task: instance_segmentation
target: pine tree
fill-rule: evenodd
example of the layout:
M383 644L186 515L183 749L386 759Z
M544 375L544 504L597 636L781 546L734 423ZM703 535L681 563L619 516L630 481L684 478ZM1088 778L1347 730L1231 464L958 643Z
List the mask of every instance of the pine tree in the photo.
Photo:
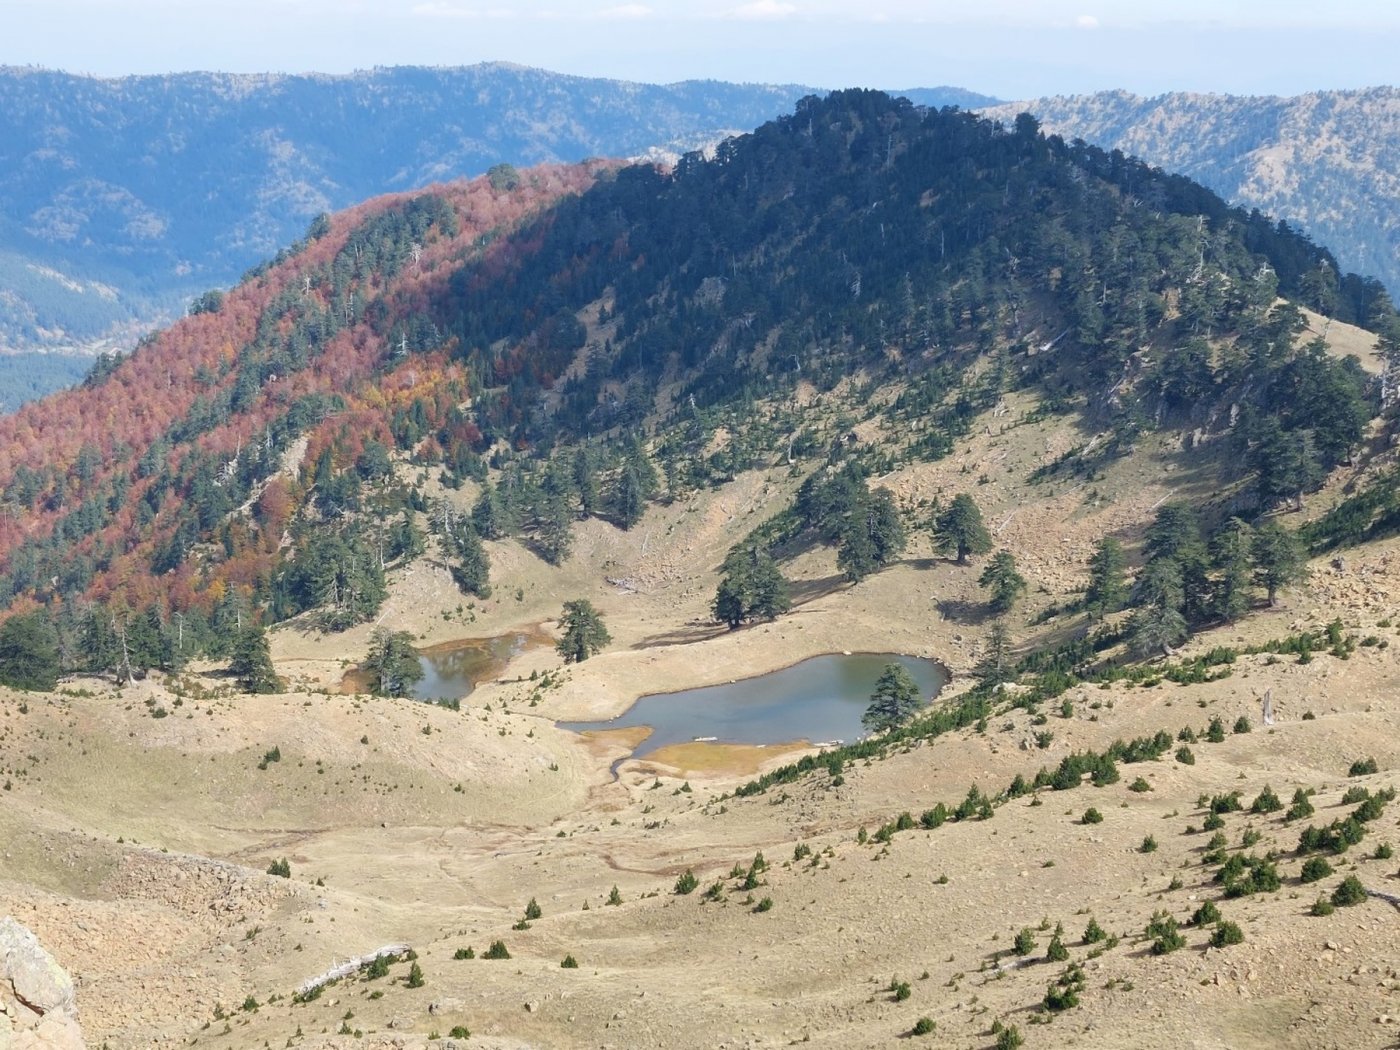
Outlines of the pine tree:
M1010 611L1019 597L1027 589L1027 581L1017 571L1014 557L1009 550L1002 550L994 554L985 567L978 581L981 586L991 591L990 607L995 613L1004 614Z
M45 613L38 611L9 618L0 627L0 683L14 688L45 691L52 691L57 683L60 668L56 634Z
M598 512L600 499L598 491L593 451L586 445L582 445L575 450L573 457L572 468L574 488L579 501L581 514L585 517L593 516Z
M1268 602L1271 607L1277 607L1279 589L1301 579L1305 572L1305 561L1302 546L1295 533L1273 522L1267 522L1255 532L1252 551L1256 582L1266 589Z
M548 562L554 565L561 565L569 557L572 541L572 525L575 515L562 495L548 496L536 525L536 538L540 552Z
M790 608L788 585L770 554L756 546L734 549L726 559L722 570L723 574L711 607L715 618L734 629L751 619L771 620Z
M1011 635L1003 620L999 619L993 623L988 635L987 649L973 671L974 676L984 683L991 685L995 685L1014 680L1016 676L1013 669L1014 661L1012 649Z
M598 613L587 599L579 599L566 602L559 622L562 636L556 645L557 650L567 663L583 661L600 651L611 639Z
M502 499L498 489L488 480L483 485L480 493L473 507L471 516L476 532L485 539L498 540L514 533L516 526L514 518Z
M1209 561L1195 510L1186 504L1172 503L1160 508L1152 525L1148 527L1144 549L1149 561L1143 577L1150 576L1155 564L1175 563L1180 583L1180 599L1169 599L1161 595L1146 598L1176 610L1188 621L1197 622L1206 619L1211 613L1212 586L1209 576ZM1138 590L1142 592L1141 577Z
M867 709L862 718L863 725L872 732L884 730L901 724L922 706L918 686L905 668L899 664L893 663L886 666L878 679Z
M463 520L457 523L448 543L458 561L450 567L454 580L463 591L484 598L490 597L492 590L489 582L490 560L479 535L470 521Z
M1128 598L1128 589L1125 577L1126 557L1119 541L1112 537L1105 537L1100 541L1090 562L1090 581L1085 595L1084 606L1092 618L1100 619L1122 608Z
M1252 529L1240 519L1233 517L1213 540L1214 564L1220 575L1215 595L1216 613L1227 622L1232 623L1247 612L1251 604L1249 589L1252 580L1251 557L1254 537Z
M237 679L241 688L248 693L274 693L281 687L272 663L266 633L261 625L249 620L234 638L229 670Z
M371 634L365 667L370 673L374 682L373 690L376 694L397 697L409 695L413 686L423 675L423 670L417 654L412 646L413 636L407 631L392 632L382 627L376 627Z
M955 553L957 565L965 565L969 555L986 553L991 550L992 541L979 509L970 495L961 492L953 500L946 512L939 516L934 526L934 538L937 549L945 553Z
M1130 648L1139 656L1158 654L1171 655L1175 647L1185 640L1188 633L1185 619L1178 610L1159 604L1152 604L1135 611L1128 625Z

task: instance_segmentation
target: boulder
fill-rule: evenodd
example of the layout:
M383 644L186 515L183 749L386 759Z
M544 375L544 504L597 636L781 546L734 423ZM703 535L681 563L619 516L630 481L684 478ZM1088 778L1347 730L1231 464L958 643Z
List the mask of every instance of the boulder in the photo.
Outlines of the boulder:
M0 1045L18 1050L86 1050L78 1024L73 980L26 927L8 917L0 921Z

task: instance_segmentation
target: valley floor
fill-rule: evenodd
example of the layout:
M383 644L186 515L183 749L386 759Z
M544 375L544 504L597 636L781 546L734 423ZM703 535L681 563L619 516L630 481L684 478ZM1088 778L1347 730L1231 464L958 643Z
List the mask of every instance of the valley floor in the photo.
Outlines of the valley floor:
M274 654L290 691L266 698L234 694L212 670L182 686L69 682L57 695L0 694L0 911L24 922L79 980L79 1008L90 1045L122 1050L163 1047L864 1047L993 1047L993 1024L1017 1026L1027 1047L1388 1048L1400 1037L1400 909L1377 899L1313 918L1311 904L1353 873L1370 889L1400 894L1396 860L1374 858L1379 843L1400 844L1394 804L1319 884L1300 883L1299 822L1246 809L1267 784L1286 802L1297 788L1314 789L1317 824L1347 814L1346 789L1396 787L1400 729L1400 542L1372 546L1336 570L1320 563L1282 608L1199 636L1186 653L1258 643L1340 618L1346 631L1388 643L1358 646L1348 659L1240 656L1229 677L1201 684L1077 688L1041 722L1009 705L986 723L880 759L736 798L736 785L791 758L787 749L684 749L608 772L630 745L613 733L584 738L554 728L554 720L611 717L643 693L745 677L821 652L867 649L935 656L954 670L956 696L985 636L976 574L922 552L853 588L840 581L828 552L805 555L794 568L797 608L774 623L727 633L708 622L714 567L731 541L782 505L787 479L755 473L717 493L656 510L629 534L593 521L581 526L574 559L553 571L513 544L492 547L495 599L466 603L444 572L423 561L396 580L384 621L429 643L537 625L547 636L562 600L590 595L616 639L603 655L564 670L547 644L529 648L458 710L338 692L344 672L363 654L368 627L330 638L292 627L274 633ZM1126 478L1103 507L1069 484L1030 499L1001 480L1058 451L1066 438L1053 433L1008 447L989 434L962 457L893 480L910 503L984 472L987 520L1033 582L1019 634L1072 632L1073 616L1031 629L1026 618L1078 586L1093 537L1140 522L1182 478ZM993 818L919 827L923 810L961 801L973 784L990 796L1079 750L1247 717L1253 731L1192 745L1195 760L1122 764L1119 783L1023 796L997 808ZM1213 881L1200 798L1239 791L1246 810L1223 816L1228 846L1278 852L1281 889L1228 900ZM346 959L398 941L413 946L423 983L413 988L407 959L379 979L347 978L306 1002L292 1001L301 983ZM1208 898L1243 929L1244 943L1218 949L1185 920ZM1142 931L1159 908L1182 922L1186 948L1155 957ZM1051 1017L1039 1005L1070 962L1084 967L1078 1006ZM1118 943L1080 943L1091 917ZM1278 724L1262 726L1259 697L1271 688ZM1070 959L1045 961L1057 923ZM1380 772L1350 779L1350 762L1369 755ZM1008 954L1023 927L1036 941L1028 956ZM915 827L876 834L907 810ZM674 892L686 870L699 881L691 894ZM518 929L531 898L542 915ZM510 959L482 958L500 940ZM290 879L264 873L285 858Z

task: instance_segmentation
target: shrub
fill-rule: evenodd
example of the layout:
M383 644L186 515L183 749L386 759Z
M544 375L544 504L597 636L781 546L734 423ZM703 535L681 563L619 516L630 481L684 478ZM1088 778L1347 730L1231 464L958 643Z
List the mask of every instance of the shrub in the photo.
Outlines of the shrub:
M254 996L250 994L245 999L242 1005L242 1011L247 1012L255 1011L260 1007Z
M1280 811L1283 807L1282 802L1269 785L1265 785L1250 807L1251 812L1258 814L1265 814Z
M1033 932L1029 927L1021 928L1014 941L1013 948L1016 955L1025 956L1030 954L1036 949L1036 940Z
M679 876L675 884L674 891L676 895L687 895L694 891L698 885L698 880L691 869L687 869L683 874Z
M934 829L945 823L948 817L947 806L941 802L936 804L933 808L922 813L920 819L922 826L928 829Z
M1384 802L1378 796L1372 796L1365 799L1352 814L1352 819L1364 823L1378 819L1384 813Z
M1202 857L1203 863L1208 864L1222 863L1225 859L1225 851L1228 841L1222 831L1216 831L1208 842Z
M1215 831L1224 827L1224 818L1218 813L1213 812L1208 814L1203 822L1203 826L1204 830Z
M1315 811L1307 793L1300 787L1295 792L1288 810L1285 815L1285 820L1290 821L1305 818L1313 815Z
M1200 927L1220 921L1221 914L1214 902L1207 900L1197 908L1190 921L1193 926Z
M763 897L753 909L757 913L763 913L771 910L773 906L773 902L771 897Z
M364 977L369 980L379 979L388 975L390 966L390 957L386 955L380 955L363 967Z
M532 896L526 907L524 914L524 919L528 921L538 920L542 916L542 911L535 898Z
M892 980L889 990L892 994L893 1001L900 1002L905 1001L911 997L912 993L911 985L906 981Z
M1150 784L1142 777L1137 777L1129 786L1129 790L1138 793L1146 792L1151 790Z
M1224 741L1225 737L1223 722L1218 716L1212 718L1209 724L1204 738L1209 742L1214 743L1220 743Z
M415 960L412 964L405 983L407 988L421 988L425 983L422 971L420 966Z
M454 960L471 960L475 958L475 953L474 949L470 947L458 948L453 955Z
M1103 815L1095 808L1091 807L1082 814L1081 823L1086 825L1097 824L1103 822Z
M483 957L484 959L499 960L510 959L511 956L504 942L500 940L495 940L491 944Z
M1195 765L1195 756L1189 746L1184 744L1175 752L1175 758L1179 763L1187 765Z
M1329 876L1333 873L1333 869L1326 859L1322 857L1313 857L1304 863L1300 875L1301 880L1304 884L1318 881Z
M1225 794L1218 794L1212 797L1209 804L1210 812L1218 814L1241 811L1243 807L1240 793L1236 791Z
M1061 936L1057 933L1050 942L1047 952L1047 961L1054 962L1063 962L1069 960L1069 953L1062 940Z
M1158 844L1154 836L1150 834L1143 839L1138 851L1145 854L1155 852L1158 848Z
M1368 758L1355 760L1351 765L1348 772L1348 776L1360 776L1378 773L1378 765L1374 757L1366 757Z
M561 968L574 969L578 969L578 963L572 954L566 954L561 963Z
M1024 1041L1019 1029L1014 1025L1003 1028L997 1035L995 1050L1019 1050Z
M1367 897L1367 893L1357 877L1353 875L1343 880L1334 890L1331 896L1331 902L1335 905L1341 907L1352 906L1363 902Z
M622 898L618 888L615 884L611 890L609 895L605 903L612 906L617 906L622 904Z
M1377 860L1387 860L1392 858L1393 854L1393 850L1389 843L1381 843L1376 846L1373 856Z
M1319 896L1311 907L1310 912L1311 916L1322 917L1331 915L1335 910L1335 905L1325 897Z
M1238 718L1233 727L1234 734L1246 734L1251 732L1252 727L1248 718L1242 715Z
M1084 944L1093 944L1104 940L1106 936L1105 932L1099 925L1095 919L1091 917L1089 922L1085 929L1082 939Z
M935 1024L933 1020L925 1016L918 1019L912 1029L912 1035L919 1036L931 1034L935 1029Z
M1222 919L1217 925L1210 939L1210 945L1215 948L1220 948L1231 945L1242 943L1244 939L1242 931L1236 923Z
M1077 1006L1079 1001L1078 994L1084 987L1084 977L1082 969L1076 964L1071 964L1056 981L1049 985L1042 1004L1046 1010L1052 1012L1060 1012Z
M457 1025L452 1028L449 1033L450 1037L456 1039L469 1039L471 1036L470 1030L464 1025Z
M274 876L285 878L290 878L291 872L289 862L284 858L271 862L267 870L267 874Z
M1184 947L1186 943L1184 937L1180 934L1176 920L1164 912L1156 912L1146 928L1146 936L1154 939L1150 949L1153 955L1163 955Z

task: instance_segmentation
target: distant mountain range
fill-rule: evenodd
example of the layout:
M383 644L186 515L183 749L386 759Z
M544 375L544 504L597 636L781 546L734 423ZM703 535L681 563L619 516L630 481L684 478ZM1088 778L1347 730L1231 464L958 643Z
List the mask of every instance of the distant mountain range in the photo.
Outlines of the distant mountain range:
M315 217L384 193L482 173L494 165L640 156L670 159L791 110L800 97L824 93L811 87L694 81L662 86L567 76L503 63L454 68L387 68L341 76L192 73L104 79L26 68L0 68L0 355L0 379L0 411L77 378L96 351L129 348L153 325L180 315L193 296L225 286L302 235ZM1394 291L1400 282L1400 90L1313 93L1291 99L1173 94L1147 100L1124 92L1007 103L952 86L898 91L919 105L977 110L1007 123L1029 109L1051 133L1128 153L1198 180L1231 201L1284 219L1333 251L1343 269L1376 276Z
M1007 123L1023 110L1036 115L1047 132L1121 151L1201 182L1233 203L1284 219L1333 251L1344 268L1379 278L1395 296L1400 290L1400 88L1379 87L1362 90L1314 92L1290 98L1172 93L1148 99L1123 91L1005 103L982 112Z
M127 347L156 320L182 312L185 301L212 286L224 286L301 235L313 218L379 194L482 173L492 166L686 151L772 118L818 90L798 85L759 85L698 81L661 86L567 76L512 65L489 64L460 68L388 68L342 76L240 75L200 73L103 79L35 69L0 68L0 351ZM919 104L972 108L995 100L956 88L931 88L903 92Z

